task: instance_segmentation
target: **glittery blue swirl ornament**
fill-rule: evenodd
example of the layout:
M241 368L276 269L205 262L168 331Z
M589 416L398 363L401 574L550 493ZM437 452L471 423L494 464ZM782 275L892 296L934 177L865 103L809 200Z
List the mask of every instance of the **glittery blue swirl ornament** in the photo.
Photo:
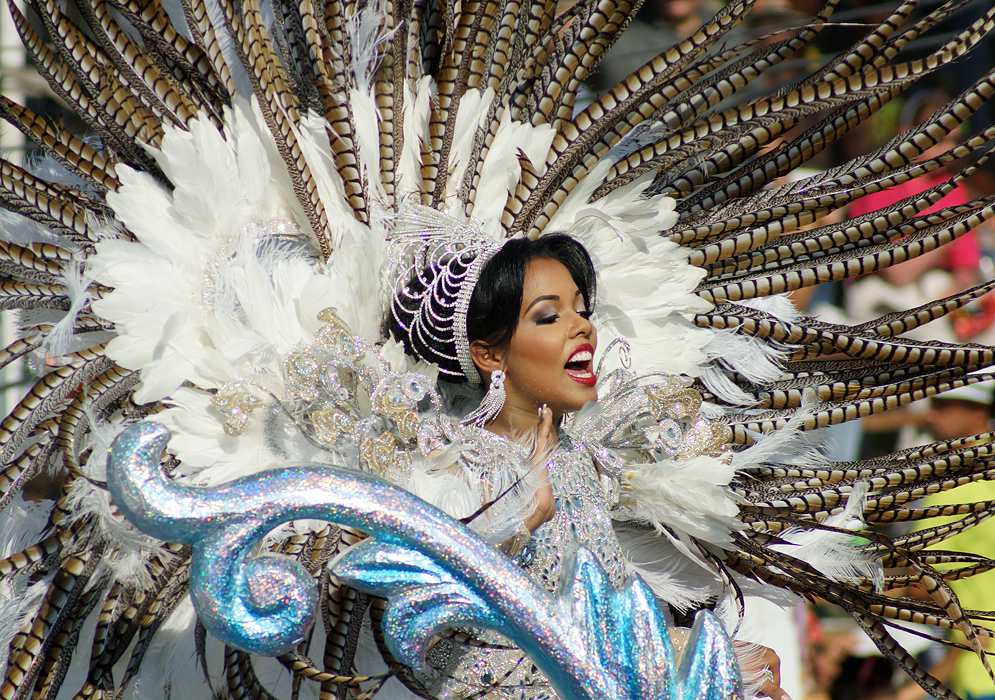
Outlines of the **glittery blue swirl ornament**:
M295 499L284 499L278 493L292 491L297 487L273 473L256 474L217 488L199 488L180 485L166 478L159 465L159 458L169 439L169 431L157 423L143 423L126 429L112 444L108 461L108 486L114 500L127 519L144 532L165 541L194 545L191 563L190 590L195 609L208 632L242 650L259 654L276 655L292 649L313 626L319 594L311 574L297 562L285 556L266 555L246 561L251 550L269 531L295 517L283 517Z
M341 467L292 466L241 479L217 488L184 487L167 480L159 468L159 457L170 435L164 427L147 422L127 429L111 447L107 483L120 510L138 527L157 538L194 545L190 587L196 610L206 628L225 643L253 653L276 655L293 647L311 629L317 593L311 575L295 561L276 555L246 559L247 554L270 530L295 519L319 519L357 528L373 534L330 563L338 577L358 589L389 598L383 626L388 647L399 660L414 668L423 667L430 642L439 631L455 625L472 625L500 632L525 651L562 697L580 700L710 700L743 698L732 644L710 613L699 613L680 667L675 669L674 654L666 625L650 589L637 576L617 592L592 554L582 548L566 555L561 593L555 598L496 549L486 544L461 524L411 494L367 474Z

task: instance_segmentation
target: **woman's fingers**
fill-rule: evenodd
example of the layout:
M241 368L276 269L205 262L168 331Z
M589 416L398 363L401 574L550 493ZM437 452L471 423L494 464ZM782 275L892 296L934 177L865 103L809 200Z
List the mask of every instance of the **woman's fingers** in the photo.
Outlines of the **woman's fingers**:
M556 511L555 501L548 476L547 461L547 456L554 443L553 418L551 410L544 404L539 410L539 423L533 455L533 463L539 485L536 494L536 507L532 514L524 521L527 528L533 532L542 524L552 519Z
M791 700L790 696L780 687L780 660L777 654L771 648L765 648L762 659L764 666L765 680L758 691L760 695L769 697L772 700Z
M552 445L553 441L553 417L551 409L550 410L545 403L539 409L539 423L536 441L535 457L543 457ZM545 460L542 460L543 466L545 468Z
M757 645L762 652L759 657L755 657L755 663L746 662L741 669L746 672L760 670L763 675L764 680L756 693L760 696L765 696L773 700L791 700L790 696L780 686L780 660L776 652L769 648Z
M529 530L533 532L542 524L552 519L556 512L555 501L551 487L547 482L536 491L536 507L532 514L525 521L525 525Z
M791 700L790 696L781 688L772 681L770 682L766 682L759 690L759 695L768 697L772 700Z

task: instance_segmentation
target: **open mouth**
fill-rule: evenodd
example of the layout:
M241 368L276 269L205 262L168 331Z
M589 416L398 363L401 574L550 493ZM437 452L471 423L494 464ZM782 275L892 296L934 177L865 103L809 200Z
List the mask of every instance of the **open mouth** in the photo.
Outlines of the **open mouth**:
M593 348L590 344L585 344L580 346L573 352L565 366L565 371L573 380L586 386L594 386L597 381L592 369L593 353Z

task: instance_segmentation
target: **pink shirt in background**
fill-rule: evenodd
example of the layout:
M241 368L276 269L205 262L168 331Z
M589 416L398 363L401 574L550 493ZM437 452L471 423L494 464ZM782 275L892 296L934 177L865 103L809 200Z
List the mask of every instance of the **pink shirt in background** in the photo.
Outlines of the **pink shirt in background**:
M857 217L891 205L901 200L922 192L944 181L947 176L929 173L904 183L863 197L850 204L850 217ZM981 258L981 250L975 232L973 230L941 248L943 252L943 268L950 271L968 268L977 269ZM966 204L970 199L965 183L959 182L955 189L934 205L924 210L922 214L932 213L945 208Z

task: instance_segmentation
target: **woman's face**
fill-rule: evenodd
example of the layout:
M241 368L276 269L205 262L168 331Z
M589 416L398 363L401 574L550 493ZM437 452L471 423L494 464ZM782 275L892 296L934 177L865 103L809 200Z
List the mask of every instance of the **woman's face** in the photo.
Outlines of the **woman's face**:
M556 260L536 259L527 264L518 326L511 340L504 364L506 405L535 414L542 404L547 404L556 417L580 409L586 402L598 400L592 363L597 339L583 295L565 266Z

